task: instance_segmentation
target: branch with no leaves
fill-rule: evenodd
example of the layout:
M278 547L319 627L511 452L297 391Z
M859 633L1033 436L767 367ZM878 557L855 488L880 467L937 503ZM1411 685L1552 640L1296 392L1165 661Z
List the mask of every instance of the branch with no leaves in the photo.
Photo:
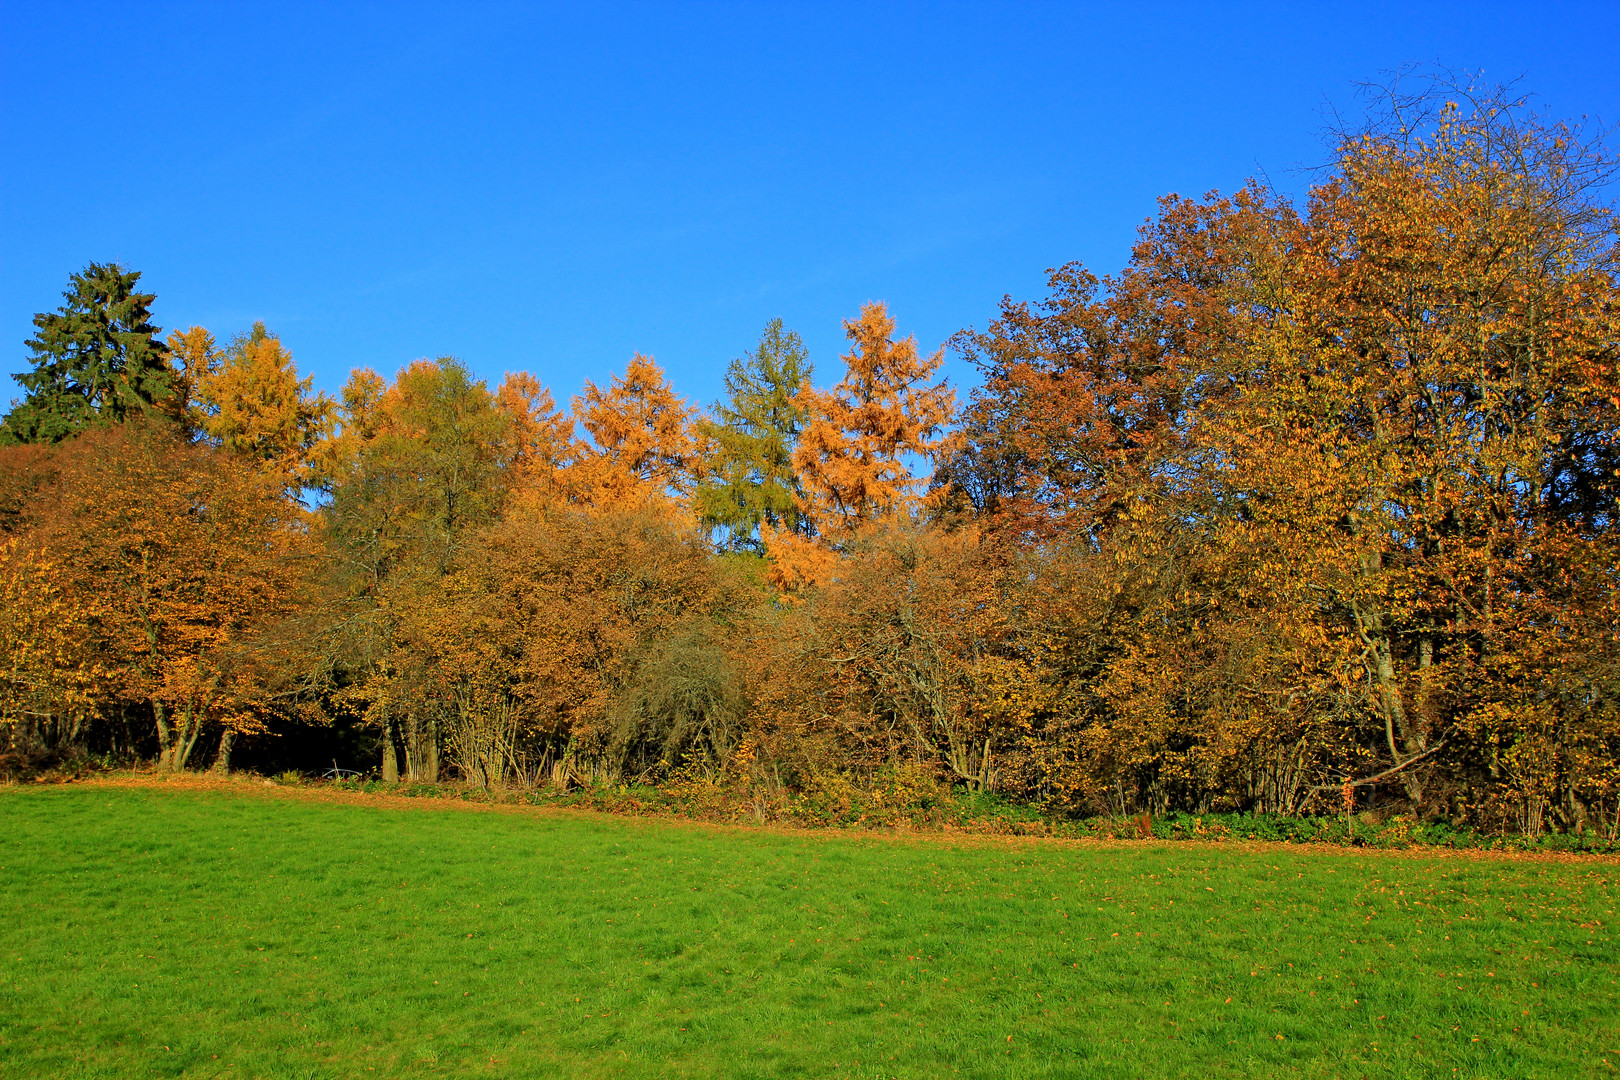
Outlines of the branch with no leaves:
M1341 790L1347 787L1368 786L1397 773L1439 752L1447 744L1443 740L1434 746L1386 770L1365 778L1312 786L1309 791Z

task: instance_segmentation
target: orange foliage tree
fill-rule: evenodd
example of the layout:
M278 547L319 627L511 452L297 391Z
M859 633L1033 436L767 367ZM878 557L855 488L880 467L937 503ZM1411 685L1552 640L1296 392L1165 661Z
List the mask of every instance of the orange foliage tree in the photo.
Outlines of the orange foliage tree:
M309 686L326 694L334 709L358 712L381 732L383 775L435 782L439 777L444 734L435 689L420 678L422 666L401 634L404 623L435 604L446 577L455 571L469 536L498 519L510 487L509 463L538 449L537 432L544 429L544 398L526 384L512 383L501 400L454 358L417 361L401 370L391 385L367 369L353 372L343 394L343 428L336 442L337 480L321 518L331 563L326 599L309 650L315 659Z
M700 461L693 423L697 410L676 394L653 358L636 353L623 375L615 375L605 389L588 380L582 393L573 400L574 417L591 439L577 443L566 483L575 499L588 505L633 507L684 503L691 491Z
M1076 267L1054 276L1058 291L1043 310L1008 303L998 324L962 343L988 370L968 423L971 451L952 463L954 496L996 523L1078 563L1034 646L1052 655L1052 707L1030 743L1030 778L1097 808L1251 806L1292 812L1347 783L1398 791L1413 811L1579 825L1588 807L1613 797L1617 725L1608 695L1615 659L1606 626L1616 455L1613 223L1580 187L1595 162L1571 131L1540 122L1499 97L1468 112L1451 105L1426 126L1410 120L1342 142L1335 174L1315 189L1303 215L1252 187L1233 200L1170 201L1103 298Z
M820 544L791 530L767 528L763 531L775 586L791 595L826 577L834 563L833 550L871 526L907 521L918 508L927 477L914 472L914 465L928 465L951 450L955 441L943 432L954 416L955 395L943 379L929 383L943 362L943 351L921 358L914 337L894 341L895 324L883 302L865 304L858 319L844 321L845 334L854 346L844 357L846 376L827 392L805 385L797 400L809 416L792 458L802 493L798 498L800 513L820 539Z
M505 376L495 395L495 408L509 419L505 465L509 487L532 493L545 501L560 497L563 471L569 464L573 438L573 420L557 407L550 391L533 376L525 372L514 372Z
M738 719L739 710L723 663L703 643L711 619L736 601L696 531L650 509L584 508L519 500L501 521L471 539L459 569L400 614L397 669L407 671L422 708L435 709L453 760L463 774L487 785L543 772L567 783L596 776L667 769L695 739L705 748L726 744L724 728ZM672 665L667 647L677 637L692 642Z
M750 723L762 754L789 763L797 774L824 781L835 773L866 783L885 771L946 780L986 791L997 781L999 756L1015 749L1023 732L1031 676L1016 648L1016 575L1009 574L1004 552L972 527L950 531L912 525L867 530L848 542L825 578L795 606L762 613L756 630L763 640L746 648L755 710Z
M260 322L222 351L216 351L211 336L201 326L169 335L170 353L180 361L183 390L188 401L188 419L194 428L223 448L276 471L292 491L323 484L331 463L326 461L337 418L337 404L324 393L312 392L313 377L299 378L296 365L281 341Z
M305 513L284 498L279 481L215 450L188 444L166 425L126 425L93 431L65 444L50 457L51 476L21 508L19 525L4 548L3 584L14 630L6 636L6 712L54 718L63 713L75 724L108 711L148 718L156 730L160 768L185 768L199 739L210 729L221 733L220 754L228 757L233 734L260 731L274 704L267 695L257 634L292 611L309 567Z
M1559 814L1568 828L1580 824L1586 802L1612 785L1617 718L1593 688L1607 682L1614 655L1603 647L1608 577L1617 550L1606 524L1616 493L1616 341L1620 339L1613 221L1579 189L1586 160L1573 131L1538 121L1497 97L1470 114L1450 103L1421 137L1399 129L1345 141L1337 176L1314 191L1309 214L1290 246L1287 274L1273 279L1277 312L1252 339L1255 369L1240 392L1209 411L1210 437L1226 450L1224 488L1248 509L1230 529L1273 557L1277 591L1313 601L1333 636L1354 647L1379 765L1394 769L1409 801L1421 809L1438 783L1478 773L1503 780L1521 815ZM1462 804L1482 801L1446 783ZM1564 643L1586 639L1579 661Z
M882 302L864 304L859 318L843 323L853 350L844 356L846 376L828 392L805 386L799 399L810 415L793 456L803 491L802 508L821 534L831 537L847 535L880 518L908 515L915 507L926 477L915 474L907 456L928 464L949 445L942 431L954 418L955 394L944 381L928 382L943 363L943 350L922 359L914 337L894 341L895 324Z

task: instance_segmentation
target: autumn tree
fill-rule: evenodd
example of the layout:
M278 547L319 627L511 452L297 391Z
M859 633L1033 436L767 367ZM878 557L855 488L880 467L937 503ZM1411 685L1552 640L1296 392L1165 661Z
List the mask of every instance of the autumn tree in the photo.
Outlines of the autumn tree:
M497 520L507 492L506 464L516 452L512 433L519 420L456 359L420 360L401 370L391 385L367 369L354 372L343 392L342 430L335 447L339 473L321 519L332 564L316 655L321 658L310 685L337 694L337 704L367 715L382 731L384 773L390 780L401 774L430 782L438 780L444 738L437 707L418 679L420 664L398 636L402 618L433 599L446 575L454 571L469 534Z
M623 375L614 375L605 388L587 380L583 393L573 399L573 415L590 439L576 443L568 482L575 499L594 506L637 506L683 504L693 491L700 462L693 424L696 412L669 384L653 358L636 353Z
M390 386L369 371L355 371L344 391L344 430L337 443L349 468L326 513L330 541L340 561L326 612L328 679L337 706L355 711L380 732L383 778L437 782L443 753L487 781L511 764L498 750L511 744L495 720L518 720L507 706L462 677L446 656L467 657L450 644L459 618L453 582L480 535L514 498L530 506L548 506L561 498L560 470L566 463L572 422L554 407L550 393L526 373L508 374L494 394L454 360L411 364Z
M942 464L937 480L942 498L959 502L989 521L1035 539L1076 530L1108 530L1139 497L1155 499L1175 492L1194 438L1189 424L1202 397L1227 393L1243 364L1248 324L1263 313L1268 300L1255 283L1283 251L1281 235L1294 224L1294 210L1262 188L1251 184L1232 197L1199 201L1170 196L1160 200L1158 217L1144 226L1127 267L1116 277L1100 279L1075 262L1048 272L1049 297L1036 303L1005 299L998 318L983 332L963 331L951 344L983 373L964 416L964 441L959 452Z
M324 393L312 392L313 376L299 377L295 362L277 337L258 321L248 333L236 337L223 351L215 352L207 332L198 327L170 336L170 350L184 361L183 377L193 423L210 441L280 474L291 491L322 484L328 463L319 460L334 432L337 404Z
M220 754L228 756L233 735L260 731L277 704L266 695L256 643L259 633L291 611L309 566L305 513L285 499L276 480L223 453L186 442L167 424L134 423L92 431L58 445L52 474L21 511L22 526L6 542L0 575L13 632L0 638L5 655L4 709L77 727L97 715L133 713L155 727L161 768L185 769L199 740L211 731L220 734Z
M894 340L895 324L883 302L865 304L858 319L844 321L845 334L854 346L844 357L846 376L828 392L804 386L797 400L810 416L792 459L805 493L799 507L822 535L838 537L886 516L908 514L915 507L926 479L915 474L908 456L927 464L947 445L943 430L953 420L955 395L944 381L928 382L943 363L943 350L923 359L913 338Z
M504 466L514 417L497 406L497 397L456 358L442 357L435 361L420 360L400 370L391 386L364 368L353 373L343 393L340 473L326 517L347 550L365 553L366 577L386 578L390 564L420 557L441 570L451 563L456 543L466 530L493 520L501 505Z
M503 520L471 539L462 567L447 579L429 604L416 606L402 620L400 637L418 666L417 685L431 688L458 767L481 782L497 782L524 758L528 770L555 767L561 782L669 768L689 749L724 754L742 706L724 658L708 634L715 618L736 605L736 596L694 529L650 508L586 508L519 500Z
M714 405L714 418L700 421L700 431L710 444L706 474L698 485L693 499L700 519L707 527L724 530L731 549L759 549L761 526L803 533L809 529L809 518L798 509L804 495L794 470L793 455L809 411L798 395L814 372L801 339L776 319L767 325L756 348L732 361L724 378L728 401Z
M780 678L795 670L799 681L788 702L763 687L756 693L782 721L795 718L804 736L815 734L839 747L832 760L821 765L863 774L900 765L919 766L929 773L976 790L990 790L1000 770L998 762L1022 737L1022 686L1032 678L1014 648L1017 580L1000 549L974 528L947 530L909 523L885 529L870 529L847 544L834 569L785 628L798 626L799 642L783 642L799 656L781 672L766 672L764 678Z
M509 445L504 455L508 486L545 502L563 498L563 471L569 466L573 440L573 421L556 404L551 392L528 372L512 372L505 376L494 397L497 410L508 418L507 438Z
M63 306L56 312L35 315L36 336L28 340L32 370L14 376L27 392L21 403L15 403L0 427L0 438L7 442L56 442L96 423L116 423L170 402L176 395L175 375L158 327L151 322L150 307L155 295L134 291L141 274L113 264L91 263L84 271L71 275Z
M1278 314L1254 340L1259 369L1243 392L1210 414L1211 437L1229 449L1230 489L1253 510L1240 524L1294 566L1292 588L1311 595L1334 634L1356 644L1376 756L1416 808L1431 804L1435 785L1465 766L1506 783L1525 815L1555 814L1574 828L1602 777L1580 768L1577 758L1601 760L1614 745L1614 721L1590 691L1609 663L1581 596L1602 595L1603 587L1585 576L1615 555L1606 507L1613 507L1612 438L1620 423L1615 405L1616 261L1613 221L1584 185L1603 163L1576 130L1540 119L1499 91L1470 100L1470 88L1453 86L1430 124L1417 121L1403 101L1388 125L1343 141L1337 175L1319 187L1277 287ZM1592 646L1579 664L1556 643L1584 636Z
M968 339L989 375L970 416L969 503L1022 536L1061 538L1078 566L1044 624L1054 703L1031 749L1047 756L1042 785L1087 792L1093 808L1243 805L1288 811L1365 784L1399 792L1418 813L1552 815L1572 827L1611 778L1615 731L1606 688L1612 661L1599 622L1612 553L1614 250L1611 221L1581 184L1599 164L1575 132L1534 118L1512 99L1456 95L1425 126L1410 115L1341 142L1336 166L1301 214L1255 187L1230 200L1167 201L1124 272L1098 295L1082 270L1062 271L1054 300L1039 310L1009 303L990 332Z
M169 411L190 437L198 437L203 416L197 400L197 390L200 384L216 372L222 359L215 337L204 327L194 325L184 331L178 330L171 332L166 340L175 377L176 396Z
M894 340L895 325L883 303L868 303L857 320L845 320L845 333L855 346L845 355L846 377L829 391L817 391L806 382L795 401L809 416L792 460L803 493L796 500L804 527L801 532L764 526L764 541L771 563L770 580L785 597L794 597L832 572L837 551L869 527L905 524L919 507L927 477L913 473L914 464L928 464L950 453L955 439L943 432L954 416L955 396L944 380L928 382L943 363L943 350L921 359L914 338Z

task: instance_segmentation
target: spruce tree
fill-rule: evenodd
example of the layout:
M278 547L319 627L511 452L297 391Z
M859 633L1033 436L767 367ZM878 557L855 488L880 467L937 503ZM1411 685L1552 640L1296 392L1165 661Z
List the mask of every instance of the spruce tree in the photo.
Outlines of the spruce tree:
M157 406L169 406L176 400L176 378L158 328L149 320L153 294L135 292L140 273L112 264L91 263L82 273L73 274L64 296L67 302L55 313L39 313L33 319L38 335L26 341L33 370L14 376L27 392L0 424L0 441L11 443L58 442L95 423L117 423Z
M730 402L714 405L714 418L703 421L700 432L714 444L708 470L695 493L695 506L703 524L725 532L727 546L735 550L759 550L758 530L762 523L802 532L807 527L796 505L800 492L793 466L793 452L808 413L796 398L813 371L800 336L775 319L766 326L757 348L732 361L724 380Z

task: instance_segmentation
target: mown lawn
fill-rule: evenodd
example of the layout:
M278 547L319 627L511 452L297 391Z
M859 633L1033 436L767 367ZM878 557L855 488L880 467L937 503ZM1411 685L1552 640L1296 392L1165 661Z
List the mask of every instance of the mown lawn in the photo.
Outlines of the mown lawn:
M1053 1076L1563 1077L1608 1075L1620 1062L1620 958L1614 944L1618 864L1311 853L1184 844L1101 847L1030 841L1003 845L839 834L810 836L565 814L471 812L327 803L242 787L210 791L78 786L0 790L0 1075L97 1077L610 1076L728 1077Z

